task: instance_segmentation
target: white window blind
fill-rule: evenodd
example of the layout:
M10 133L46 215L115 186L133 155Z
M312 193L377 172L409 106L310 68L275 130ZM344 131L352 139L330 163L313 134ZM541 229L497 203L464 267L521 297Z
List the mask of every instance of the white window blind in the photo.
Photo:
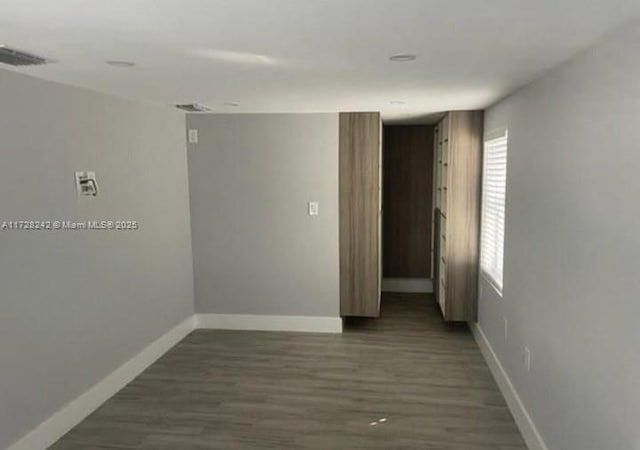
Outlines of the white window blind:
M507 147L508 135L506 131L498 137L486 141L484 147L483 188L481 231L481 269L483 273L501 293L503 284L503 258L505 215L505 202L507 159Z

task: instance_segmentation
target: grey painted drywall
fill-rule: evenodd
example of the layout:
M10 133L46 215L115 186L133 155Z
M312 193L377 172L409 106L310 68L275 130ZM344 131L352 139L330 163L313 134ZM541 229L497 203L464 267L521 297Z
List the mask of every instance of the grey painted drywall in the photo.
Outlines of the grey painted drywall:
M192 221L196 307L197 313L258 314L338 317L339 313L338 200L338 114L208 115L187 115L187 127L199 131L199 143L189 145L188 155ZM319 201L319 217L307 216L307 201Z
M147 106L0 70L0 152L0 220L138 220L139 231L0 231L0 448L5 448L118 367L185 318L193 314L193 292L184 115L166 108ZM96 170L101 194L96 199L76 198L74 176L76 170Z
M490 285L481 279L482 293L478 320L550 450L640 449L640 328L636 325L640 316L640 112L640 25L634 24L486 111L486 132L507 126L509 133L504 284L504 298L500 299ZM524 346L531 348L531 372L524 370ZM504 339L503 316L509 320L508 339Z

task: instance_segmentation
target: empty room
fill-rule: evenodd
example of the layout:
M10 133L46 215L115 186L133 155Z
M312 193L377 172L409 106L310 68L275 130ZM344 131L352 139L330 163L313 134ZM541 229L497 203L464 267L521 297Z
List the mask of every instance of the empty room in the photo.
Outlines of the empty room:
M636 0L448 0L1 0L0 15L0 450L376 449L381 450L640 450L640 207L640 69L640 2Z

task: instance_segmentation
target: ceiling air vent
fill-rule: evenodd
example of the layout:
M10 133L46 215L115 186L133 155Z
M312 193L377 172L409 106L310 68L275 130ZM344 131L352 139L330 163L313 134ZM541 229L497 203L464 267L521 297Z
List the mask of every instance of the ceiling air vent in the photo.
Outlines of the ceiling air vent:
M203 105L195 103L191 104L181 104L175 105L176 107L177 108L187 112L207 112L211 111L211 109Z
M2 63L14 66L25 66L46 64L48 62L45 58L24 52L2 45L0 45L0 63Z

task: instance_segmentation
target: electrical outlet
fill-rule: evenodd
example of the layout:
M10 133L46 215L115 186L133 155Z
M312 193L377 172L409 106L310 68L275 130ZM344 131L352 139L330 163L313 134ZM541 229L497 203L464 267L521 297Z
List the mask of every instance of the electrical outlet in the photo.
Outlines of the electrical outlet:
M508 338L508 319L505 317L503 317L504 325L504 339L507 340Z
M198 143L198 130L196 129L189 129L188 132L188 143L189 143L193 144Z
M308 215L313 216L318 216L319 214L319 206L318 202L314 201L310 201L312 202L308 202Z
M530 372L531 366L531 353L528 347L524 347L524 362L525 368L527 372Z

